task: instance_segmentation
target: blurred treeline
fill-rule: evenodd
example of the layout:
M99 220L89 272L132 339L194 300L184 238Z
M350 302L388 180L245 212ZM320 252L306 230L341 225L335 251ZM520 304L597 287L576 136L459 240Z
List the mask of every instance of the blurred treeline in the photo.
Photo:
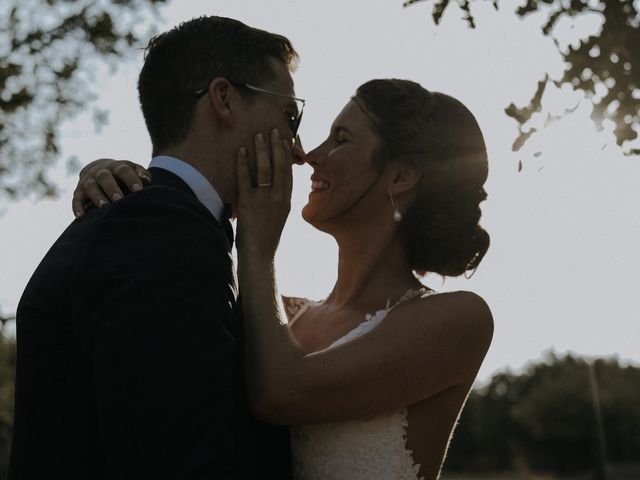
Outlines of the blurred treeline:
M15 341L2 334L2 330L0 328L0 478L6 478L7 474L12 432L12 427L14 400L14 387L16 356L16 348Z
M532 364L523 372L517 374L507 371L496 373L487 385L473 390L468 399L451 442L444 470L449 472L460 471L480 473L501 471L546 472L562 477L588 471L595 475L589 478L607 478L606 471L613 466L636 464L636 472L640 474L640 366L622 366L617 359L589 360L572 355L560 356L548 352L542 360Z
M494 374L488 384L471 392L450 446L445 466L445 473L468 472L479 474L497 472L545 472L563 476L589 471L602 474L606 466L640 463L640 366L623 366L615 359L588 360L571 355L560 356L550 353L521 373L501 372ZM5 478L9 458L12 424L16 356L15 341L0 334L0 478Z

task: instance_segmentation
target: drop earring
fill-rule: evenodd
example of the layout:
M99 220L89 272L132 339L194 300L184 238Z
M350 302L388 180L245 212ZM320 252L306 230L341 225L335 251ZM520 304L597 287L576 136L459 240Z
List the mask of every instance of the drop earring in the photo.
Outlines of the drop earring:
M390 192L389 195L393 209L393 212L392 217L394 221L399 223L402 219L402 213L401 213L393 196Z

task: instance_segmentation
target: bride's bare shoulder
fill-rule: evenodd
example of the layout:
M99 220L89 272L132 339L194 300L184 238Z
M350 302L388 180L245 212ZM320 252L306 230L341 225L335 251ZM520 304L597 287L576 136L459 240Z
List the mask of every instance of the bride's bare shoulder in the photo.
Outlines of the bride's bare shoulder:
M453 291L451 292L428 292L431 294L423 295L417 303L419 307L428 311L436 311L444 313L473 315L471 316L486 320L492 318L491 311L485 300L479 295L470 291Z
M421 315L417 316L423 318L427 317L438 320L453 322L463 326L470 326L472 323L476 328L493 333L493 317L489 306L485 300L479 295L473 292L467 291L454 291L452 292L432 293L429 295L423 296L415 303L415 307Z
M460 347L464 349L471 345L484 355L492 340L494 327L493 317L490 308L484 299L476 293L464 291L438 293L430 292L414 300L401 305L393 312L394 316L414 333L423 332L428 336L435 334L442 334L448 336L455 336L458 340Z

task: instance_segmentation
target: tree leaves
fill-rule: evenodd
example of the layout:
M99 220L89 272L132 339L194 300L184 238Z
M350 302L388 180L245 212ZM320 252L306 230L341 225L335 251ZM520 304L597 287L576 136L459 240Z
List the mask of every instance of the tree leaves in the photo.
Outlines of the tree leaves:
M432 11L432 16L435 24L439 25L445 11L450 4L450 0L435 0ZM470 0L456 0L461 9L465 12L464 19L469 25L471 28L475 28L475 21L471 13ZM423 2L426 0L406 0L402 6L406 7ZM493 5L497 9L498 4L496 0L492 0Z
M119 62L137 52L136 45L143 46L153 32L140 30L140 24L148 23L149 14L157 14L157 6L168 0L82 0L78 1L58 0L5 0L0 14L0 84L0 196L16 199L27 194L36 197L56 195L56 189L47 176L48 169L54 165L60 153L59 128L64 122L89 107L94 97L90 81L97 62L105 62L114 68ZM97 114L93 116L98 127L107 120L107 115Z
M9 114L14 113L18 109L27 105L33 101L34 97L25 87L19 91L9 96L8 100L4 100L0 97L0 107L4 113Z
M516 120L520 124L526 123L534 113L541 111L541 100L547 85L548 76L545 76L545 78L538 82L538 86L534 95L527 106L520 108L516 107L514 103L512 103L505 109L505 113Z
M629 147L628 143L637 139L640 128L640 40L640 15L638 4L630 0L528 0L515 11L520 18L543 10L549 16L542 27L542 35L553 37L554 28L562 18L575 19L587 12L596 13L604 17L603 29L598 35L582 40L577 48L571 47L566 51L561 51L557 41L558 48L566 66L564 77L555 85L570 84L575 90L583 90L594 106L592 118L598 127L602 128L604 120L615 122L614 132L617 143L625 154L637 156L640 149ZM513 145L514 150L520 149L535 130L524 127L533 113L542 111L541 99L549 80L547 75L540 81L528 105L519 109L512 103L504 111L518 123L519 134ZM434 22L438 25L449 1L435 0L433 7ZM468 0L457 0L465 14L465 20L472 29L475 25ZM425 0L413 0L404 2L405 7ZM498 0L485 0L491 2L496 9Z
M7 321L14 319L3 316L0 312L0 420L0 478L6 478L9 463L10 445L11 447L15 391L16 341L5 337L2 332L2 328Z
M559 356L550 351L541 361L531 364L519 375L509 371L496 372L485 387L472 391L460 418L460 423L451 443L444 469L478 473L512 469L517 464L538 471L557 474L584 471L596 467L598 427L594 412L594 395L597 395L609 459L621 462L635 462L640 446L640 367L622 365L615 359L603 359L589 360L571 355ZM594 383L599 393L594 394Z
M559 19L565 17L574 18L586 11L596 12L604 17L603 27L599 35L582 40L577 47L570 46L568 52L562 52L566 65L566 70L560 83L571 84L573 88L584 91L594 106L592 118L598 128L602 129L604 120L610 120L615 123L614 132L617 144L623 148L623 152L630 155L637 154L637 150L623 147L625 143L639 138L636 129L640 123L640 49L636 46L640 45L639 12L630 0L601 0L596 6L586 0L573 0L567 3L561 2L552 3L554 9L543 28L543 34L550 35L555 24ZM539 7L537 3L517 12L522 15L530 14ZM521 132L523 123L520 119L516 119Z
M640 48L640 29L638 23L638 12L630 1L609 0L602 3L604 20L602 31L598 37L592 37L581 43L579 47L570 49L565 56L568 66L562 81L571 83L588 94L594 104L593 119L597 126L602 127L603 121L608 119L614 122L616 126L614 131L618 145L622 146L626 142L637 138L639 133L633 129L640 125ZM604 91L604 95L599 94L599 90Z
M548 82L548 76L539 82L535 93L527 106L519 108L512 102L505 110L505 113L516 120L519 125L519 134L512 146L512 151L517 151L521 149L529 138L538 130L535 128L531 128L525 131L524 126L531 118L533 114L542 110L541 101ZM522 171L522 161L519 161L518 171Z

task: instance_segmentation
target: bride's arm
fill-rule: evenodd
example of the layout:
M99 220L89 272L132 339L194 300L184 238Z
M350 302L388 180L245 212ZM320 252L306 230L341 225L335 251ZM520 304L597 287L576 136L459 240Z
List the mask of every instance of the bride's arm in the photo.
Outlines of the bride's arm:
M275 135L271 137L273 165L271 170L265 144L256 141L258 184L272 183L273 187L252 187L244 154L239 154L239 173L238 272L246 330L247 384L251 406L258 417L278 424L307 424L373 416L404 407L458 385L471 385L490 343L493 329L491 313L482 299L475 294L464 292L437 295L405 304L392 311L378 327L351 342L306 355L285 326L274 279L274 255L289 208L291 185L291 165L287 150Z

